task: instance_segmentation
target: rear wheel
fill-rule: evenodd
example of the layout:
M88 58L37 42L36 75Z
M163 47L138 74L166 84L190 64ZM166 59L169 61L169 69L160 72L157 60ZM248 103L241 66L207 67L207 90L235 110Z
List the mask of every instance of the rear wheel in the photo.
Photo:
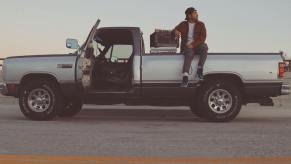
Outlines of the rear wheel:
M242 96L240 91L238 87L234 84L233 83L222 80L217 80L215 81L207 82L202 86L200 94L199 103L200 103L198 111L200 115L208 120L218 122L225 122L232 121L239 113L241 109L242 100Z
M37 80L27 83L26 82L20 91L19 98L19 103L21 111L26 117L32 120L38 120L42 121L49 120L53 119L57 114L59 110L63 107L63 98L56 83L53 82L48 80L41 79L37 79Z
M65 107L59 112L58 116L63 117L72 117L76 115L81 111L83 104L82 100L80 99L73 99L75 100L70 100L66 102Z

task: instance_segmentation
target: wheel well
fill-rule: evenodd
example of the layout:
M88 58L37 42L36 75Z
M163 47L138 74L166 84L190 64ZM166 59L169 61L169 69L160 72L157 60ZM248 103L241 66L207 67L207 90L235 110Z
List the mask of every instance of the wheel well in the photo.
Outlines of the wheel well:
M46 79L50 81L52 81L56 83L57 83L57 82L56 78L52 75L48 74L27 74L29 75L25 75L21 80L20 84L22 85L29 81L30 80Z
M25 84L34 80L46 79L47 80L53 82L59 86L57 81L55 77L53 75L47 74L27 74L29 75L25 75L21 80L20 84L20 88L18 92L21 90L21 89Z
M238 87L242 94L243 100L245 100L245 92L244 83L243 83L241 78L237 75L233 74L212 74L208 75L205 75L204 80L205 78L205 82L219 80L224 80L228 82L232 82L234 84Z

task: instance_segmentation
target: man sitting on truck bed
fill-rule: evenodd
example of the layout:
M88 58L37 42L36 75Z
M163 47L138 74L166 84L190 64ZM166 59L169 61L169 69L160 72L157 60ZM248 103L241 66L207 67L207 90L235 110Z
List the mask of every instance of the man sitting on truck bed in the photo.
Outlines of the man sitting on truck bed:
M182 87L188 87L189 72L194 55L198 55L200 56L198 64L197 75L198 79L199 77L199 81L203 81L203 69L205 61L206 61L208 48L207 44L205 43L207 34L206 28L203 22L199 21L198 18L198 14L196 9L192 7L189 7L185 12L186 16L185 20L175 27L173 31L177 37L181 37L182 38L181 45L181 51L184 55L185 56L183 68L183 80L181 86Z

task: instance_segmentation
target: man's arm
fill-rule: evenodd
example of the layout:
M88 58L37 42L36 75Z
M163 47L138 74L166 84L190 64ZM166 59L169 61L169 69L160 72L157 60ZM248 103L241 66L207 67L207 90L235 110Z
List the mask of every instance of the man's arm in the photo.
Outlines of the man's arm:
M183 22L180 23L180 24L175 27L172 31L172 33L174 33L176 37L181 37L181 32L182 24Z
M193 44L191 44L193 48L195 48L199 45L203 43L205 43L207 35L207 31L204 23L200 22L202 23L196 38L195 39L192 43Z

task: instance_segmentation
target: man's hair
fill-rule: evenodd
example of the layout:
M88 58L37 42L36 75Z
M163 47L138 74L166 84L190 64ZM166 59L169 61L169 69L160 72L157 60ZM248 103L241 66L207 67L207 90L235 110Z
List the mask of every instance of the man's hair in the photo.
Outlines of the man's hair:
M188 16L189 15L196 11L197 11L194 7L190 7L186 9L185 13L186 17L185 20L188 20L189 19Z

